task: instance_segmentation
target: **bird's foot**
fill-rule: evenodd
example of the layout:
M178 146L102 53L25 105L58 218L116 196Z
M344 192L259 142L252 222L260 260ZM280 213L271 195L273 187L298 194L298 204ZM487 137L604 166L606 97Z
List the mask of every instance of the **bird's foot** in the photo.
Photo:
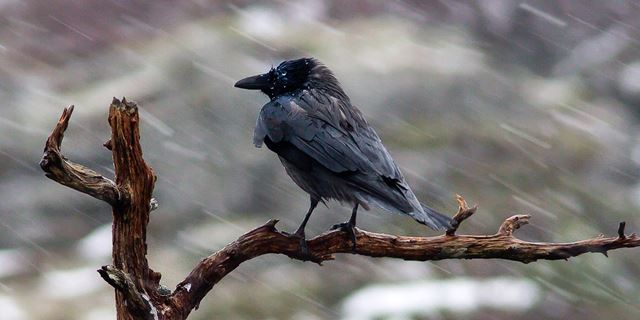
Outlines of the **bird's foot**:
M352 251L356 251L356 235L355 224L350 221L346 222L345 222L333 225L330 230L336 230L338 229L347 233L352 243Z
M313 257L310 252L309 250L304 232L297 231L294 233L282 232L287 236L293 238L297 238L299 241L300 252L301 256L304 261L314 261Z

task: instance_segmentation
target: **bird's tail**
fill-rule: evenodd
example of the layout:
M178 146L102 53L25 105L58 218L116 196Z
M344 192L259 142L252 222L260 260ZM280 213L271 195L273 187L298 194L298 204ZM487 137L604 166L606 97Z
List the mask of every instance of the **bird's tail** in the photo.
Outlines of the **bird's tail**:
M415 219L419 222L422 223L435 230L446 230L452 227L453 220L449 217L427 206L422 203L419 203L422 207L425 217L420 217L424 219Z
M389 188L388 185L379 179L373 180L364 178L356 175L351 178L353 183L349 185L356 189L356 196L363 203L372 203L381 208L393 213L400 213L409 215L418 222L435 230L445 230L451 228L453 220L447 216L421 203L416 197L412 190L402 180L403 186L397 189Z

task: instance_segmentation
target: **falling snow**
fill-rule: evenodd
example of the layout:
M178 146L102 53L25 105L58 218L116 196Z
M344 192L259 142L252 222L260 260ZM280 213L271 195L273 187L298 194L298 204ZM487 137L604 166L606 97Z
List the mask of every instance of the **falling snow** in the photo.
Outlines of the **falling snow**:
M158 176L153 195L161 205L152 213L147 242L151 267L163 274L162 284L173 289L199 260L271 218L279 219L279 229L294 231L307 207L308 196L289 181L277 158L266 149L253 148L251 136L258 110L268 99L259 92L243 92L232 88L237 79L264 71L286 59L313 55L331 67L351 98L378 132L419 198L442 212L454 213L456 193L481 206L477 214L463 226L465 233L493 233L504 217L513 213L532 214L532 224L519 230L517 235L532 241L572 241L600 234L613 235L618 221L625 220L629 231L639 232L640 195L640 6L633 2L482 1L477 3L447 0L412 4L400 1L366 1L356 4L315 0L240 4L200 1L131 3L124 7L117 0L43 4L36 2L7 1L0 3L0 96L3 102L0 121L0 318L11 320L36 319L114 319L112 291L94 271L111 260L111 211L106 205L48 180L38 167L44 141L66 105L76 105L62 148L64 155L114 180L110 153L101 146L110 136L106 110L112 97L126 97L140 104L141 141L145 159ZM519 264L502 261L443 261L424 263L341 255L321 267L292 261L282 256L265 256L240 266L216 287L194 316L206 318L234 315L238 318L309 319L447 318L572 319L640 318L637 298L640 294L637 251L613 252L609 259L599 255L583 256L566 262ZM377 232L417 235L434 234L409 220L374 209L359 216L359 227ZM349 209L331 201L312 216L307 232L312 237L348 217Z

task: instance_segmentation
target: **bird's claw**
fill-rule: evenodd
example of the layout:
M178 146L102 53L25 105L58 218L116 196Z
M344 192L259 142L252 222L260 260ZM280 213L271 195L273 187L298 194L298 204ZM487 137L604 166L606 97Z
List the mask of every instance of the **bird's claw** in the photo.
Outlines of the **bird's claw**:
M347 233L352 243L352 250L355 251L356 249L356 235L355 226L353 223L349 222L344 222L342 223L336 224L331 227L331 230L336 230L338 229Z
M299 243L300 251L301 256L304 261L314 261L313 257L310 252L307 243L306 238L304 232L299 232L291 233L285 232L283 231L282 233L289 237L299 239Z

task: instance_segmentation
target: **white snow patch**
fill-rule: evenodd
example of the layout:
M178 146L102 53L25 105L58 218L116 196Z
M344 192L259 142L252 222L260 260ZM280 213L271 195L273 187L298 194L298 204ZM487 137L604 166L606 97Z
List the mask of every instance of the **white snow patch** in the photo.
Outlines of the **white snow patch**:
M94 308L90 311L84 316L83 320L112 320L117 318L115 317L117 317L115 308L111 306L107 307L101 308Z
M112 225L109 223L95 229L79 241L76 249L82 257L95 261L110 257L112 250Z
M281 36L286 28L285 23L280 15L274 10L270 8L259 6L255 6L245 9L237 9L239 21L238 20L239 29L232 28L232 30L239 31L240 34L254 41L258 41L254 37L265 39L273 39Z
M6 277L17 275L24 272L28 271L28 268L24 268L27 263L28 257L26 257L24 253L17 249L6 249L4 250L0 250L0 279Z
M104 286L94 267L81 268L69 270L59 270L49 271L44 273L40 284L40 292L49 298L54 299L70 299L94 292Z
M0 314L2 315L2 319L7 320L18 320L27 319L25 313L21 307L17 303L13 298L8 297L4 296L0 296Z
M442 311L447 311L457 313L468 313L483 308L487 308L514 311L522 311L531 308L540 298L540 291L538 286L535 282L525 279L501 277L486 279L458 278L456 279L414 282L402 284L378 285L369 286L357 291L345 299L342 306L343 319L358 320L387 318L392 319L407 319L414 318L418 315L433 316Z
M635 96L640 96L640 61L637 61L630 64L623 69L619 74L617 82L620 89L624 94Z

